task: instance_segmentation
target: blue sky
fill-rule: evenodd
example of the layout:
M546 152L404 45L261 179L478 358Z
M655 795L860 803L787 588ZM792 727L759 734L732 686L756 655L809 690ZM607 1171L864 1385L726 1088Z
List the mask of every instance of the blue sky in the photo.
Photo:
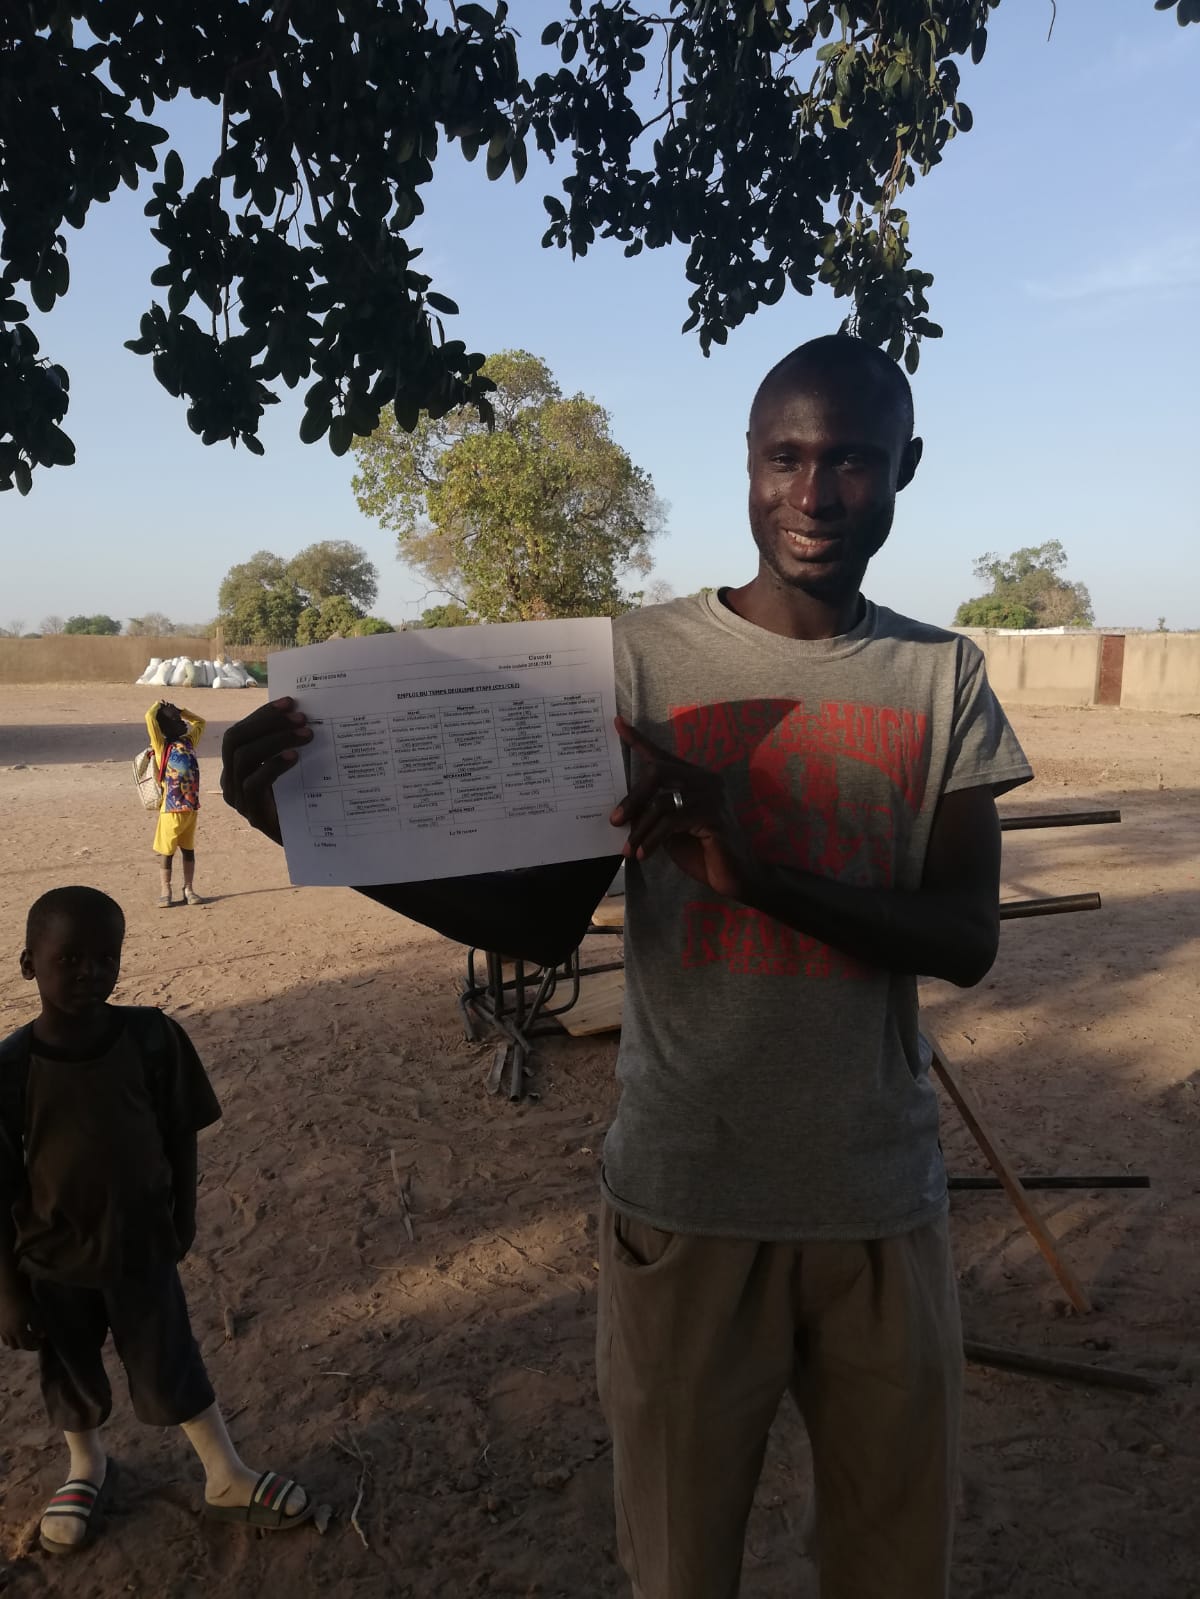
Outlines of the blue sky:
M1061 0L1049 43L1050 0L1025 0L996 12L983 65L963 71L976 126L908 199L916 261L935 274L931 312L947 336L926 346L914 388L927 457L866 584L872 598L939 624L977 587L970 568L977 554L1060 538L1104 625L1200 627L1200 499L1195 492L1200 263L1199 27L1182 29L1147 0ZM38 474L31 497L0 496L5 551L0 623L99 610L123 618L152 609L192 622L215 614L217 586L228 567L261 547L286 555L319 538L348 537L366 546L382 572L378 612L398 622L420 611L424 586L395 561L392 538L358 512L349 487L353 463L296 439L301 399L292 395L268 414L265 459L197 442L181 405L154 383L149 362L122 349L154 293L148 281L159 255L140 214L145 197L124 192L71 238L72 291L40 329L44 353L70 367L77 466ZM836 326L843 308L828 295L790 296L744 325L707 361L679 328L687 313L681 252L662 251L627 262L615 244L578 261L541 248L543 171L492 185L452 147L442 154L422 230L427 270L462 307L452 332L478 350L525 347L546 358L564 389L592 394L611 412L614 434L651 476L670 510L654 573L680 591L748 578L755 564L745 516L744 416L757 379L788 347ZM206 108L177 102L159 110L194 176L210 161L216 133ZM545 3L514 7L531 35Z

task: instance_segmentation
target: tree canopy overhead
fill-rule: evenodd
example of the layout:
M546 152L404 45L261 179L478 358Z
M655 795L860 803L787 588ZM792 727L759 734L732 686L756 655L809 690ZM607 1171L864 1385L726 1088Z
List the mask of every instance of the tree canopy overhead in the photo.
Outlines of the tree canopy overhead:
M584 395L564 397L545 363L526 351L506 351L489 358L482 370L494 386L494 426L489 429L470 406L437 418L423 415L411 433L400 427L390 409L375 435L355 446L359 469L352 483L360 509L397 534L399 556L468 613L461 620L501 621L612 614L631 603L621 584L626 573L650 571L649 547L661 524L662 510L649 477L609 435L607 412Z
M987 593L961 604L955 616L955 626L1029 629L1059 627L1088 627L1094 625L1094 612L1089 591L1083 583L1070 581L1065 574L1067 554L1060 540L1050 540L1038 546L1024 547L1005 558L991 553L981 556L972 566L977 579L992 584Z
M447 143L484 158L489 178L524 177L532 145L567 168L542 242L584 254L598 236L615 236L630 254L678 241L686 245L690 316L705 351L761 305L823 283L850 302L848 325L915 367L920 338L940 331L926 314L930 276L912 264L901 194L973 120L960 92L959 58L982 59L993 0L564 0L539 45L519 32L520 8L451 0L201 0L190 5L119 0L9 0L0 27L0 484L28 492L35 468L73 463L67 367L43 355L23 298L49 313L71 283L66 228L82 228L92 205L155 177L145 212L165 255L151 280L159 292L128 347L152 358L159 383L187 403L187 422L206 444L228 439L260 454L259 422L283 385L307 384L301 436L343 453L391 404L402 428L471 402L488 414L483 358L444 330L457 307L434 288L407 236ZM220 106L220 133L205 171L189 174L154 116L180 93ZM1200 20L1200 0L1154 0L1182 23Z

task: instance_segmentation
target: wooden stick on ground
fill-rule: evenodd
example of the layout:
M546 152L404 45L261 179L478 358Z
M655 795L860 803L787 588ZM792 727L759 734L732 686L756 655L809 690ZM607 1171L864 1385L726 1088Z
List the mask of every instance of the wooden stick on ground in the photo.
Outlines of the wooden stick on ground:
M409 1194L411 1182L411 1173L402 1182L399 1174L396 1153L393 1148L390 1152L390 1161L393 1178L401 1208L404 1227L410 1243L416 1241L409 1203Z
M949 1065L940 1045L926 1029L921 1029L932 1053L932 1068L952 1100L982 1152L1076 1311L1084 1315L1091 1311L1090 1301L1061 1257L1056 1243L1028 1196L1019 1178L1001 1152L994 1136L987 1127L978 1106L964 1084Z
M1165 1385L1162 1381L1140 1373L1057 1358L1011 1348L964 1339L963 1348L966 1359L974 1364L1045 1376L1054 1379L1082 1382L1134 1392L1154 1394L1161 1392Z
M1094 1175L1054 1174L1034 1175L1022 1174L1019 1179L1025 1190L1050 1189L1070 1190L1129 1189L1147 1189L1152 1185L1147 1174L1102 1174ZM999 1190L1004 1186L998 1177L968 1175L958 1176L948 1176L948 1188L953 1191L977 1191Z
M333 1441L335 1446L345 1455L359 1464L359 1471L356 1498L350 1516L350 1523L362 1542L364 1549L370 1549L368 1540L358 1518L365 1494L366 1485L370 1475L370 1460L350 1433L345 1441L335 1434Z

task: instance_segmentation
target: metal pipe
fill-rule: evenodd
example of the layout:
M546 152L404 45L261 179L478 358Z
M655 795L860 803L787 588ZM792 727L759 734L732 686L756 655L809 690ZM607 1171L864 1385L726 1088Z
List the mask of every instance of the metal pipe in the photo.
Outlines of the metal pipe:
M1001 817L1000 828L1002 832L1060 827L1120 823L1122 813L1118 810L1064 813L1042 813Z
M1097 910L1101 908L1101 899L1098 892L1072 895L1052 896L1039 899L1002 902L999 908L1000 920L1018 919L1063 913Z
M1151 1187L1150 1176L1142 1174L1134 1175L1118 1174L1085 1176L1081 1175L1054 1174L1050 1175L1024 1175L1019 1178L1022 1187L1028 1190L1125 1189L1145 1189ZM1002 1183L995 1176L949 1176L948 1188L955 1191L1002 1190Z

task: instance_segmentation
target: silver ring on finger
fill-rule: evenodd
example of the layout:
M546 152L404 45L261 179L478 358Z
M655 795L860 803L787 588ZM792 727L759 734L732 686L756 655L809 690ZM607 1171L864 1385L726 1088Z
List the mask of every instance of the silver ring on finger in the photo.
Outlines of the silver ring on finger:
M669 791L672 804L675 811L678 812L684 808L684 798L681 792L677 787Z

